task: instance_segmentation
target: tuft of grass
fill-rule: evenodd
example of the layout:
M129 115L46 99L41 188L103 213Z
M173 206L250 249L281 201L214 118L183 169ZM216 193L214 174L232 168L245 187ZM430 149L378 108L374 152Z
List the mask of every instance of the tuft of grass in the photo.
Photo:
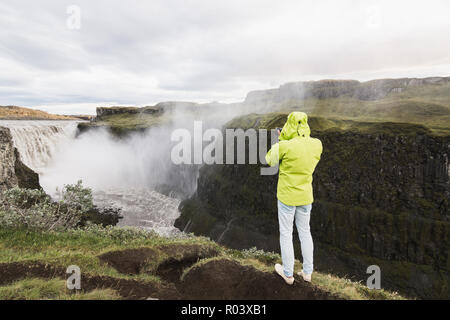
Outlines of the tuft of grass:
M236 258L245 259L255 259L261 262L268 264L272 264L281 259L279 254L274 252L267 252L263 250L259 250L255 247L250 248L242 250L230 250L230 254Z
M4 286L0 286L0 300L117 300L121 298L113 289L98 289L88 292L78 292L67 289L65 280L56 278L47 280L36 278L29 278Z
M184 269L180 278L180 279L182 282L185 277L192 269L197 268L209 262L214 261L228 259L228 260L241 261L238 259L236 259L230 256L219 255L219 256L208 258L202 259L198 261L194 264Z
M405 300L405 298L395 292L391 292L381 289L378 290L369 288L360 282L355 282L348 279L339 277L329 274L316 272L312 274L314 278L313 282L316 286L336 294L344 299L359 300Z

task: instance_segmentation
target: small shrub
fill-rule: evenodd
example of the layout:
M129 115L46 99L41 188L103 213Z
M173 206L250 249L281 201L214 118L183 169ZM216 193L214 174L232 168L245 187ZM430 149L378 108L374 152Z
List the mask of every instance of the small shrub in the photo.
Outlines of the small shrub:
M71 185L66 185L59 194L59 201L52 201L50 197L41 190L36 190L24 189L17 187L4 191L0 196L0 225L13 228L27 228L36 230L57 231L61 231L76 228L85 225L90 222L104 225L116 225L120 218L120 209L116 208L97 208L93 203L92 191L88 188L83 188L81 180L77 184Z
M113 207L109 207L99 208L94 206L91 210L86 213L83 220L82 225L86 225L87 222L89 222L100 225L104 227L109 226L115 226L123 217L121 214L121 208Z
M10 205L15 206L22 208L29 208L36 204L44 202L50 200L50 198L43 190L37 189L22 189L18 187L14 187L14 188L4 191L2 196L2 200L8 202Z
M67 231L74 235L78 235L82 237L89 235L92 236L97 236L102 238L106 238L123 243L134 241L143 241L151 239L159 238L158 234L154 231L142 229L134 227L125 227L117 228L119 227L110 226L104 227L99 225L93 224L88 224L82 228L75 229Z
M17 228L29 228L43 230L61 230L63 226L68 228L76 226L79 221L79 213L75 210L71 210L62 203L55 203L41 190L32 190L15 187L11 189L4 191L2 195L2 204L0 210L0 222L3 226Z
M72 185L65 185L64 189L59 193L59 197L64 204L71 208L75 209L79 211L83 214L88 212L94 209L93 201L92 190L88 188L84 188L80 179L76 184Z
M273 263L279 260L280 259L280 255L274 252L266 252L263 250L259 250L255 247L250 248L241 251L243 259L244 258L253 258L265 263Z

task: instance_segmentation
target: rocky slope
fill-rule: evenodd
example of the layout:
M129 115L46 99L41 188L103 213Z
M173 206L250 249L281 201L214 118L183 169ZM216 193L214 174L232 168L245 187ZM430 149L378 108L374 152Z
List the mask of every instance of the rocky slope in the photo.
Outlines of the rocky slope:
M315 265L320 270L353 277L359 280L367 279L366 268L372 264L380 265L382 272L382 287L397 290L408 295L424 298L449 298L450 271L449 174L450 136L434 136L425 128L417 125L372 123L344 125L352 130L327 125L329 120L314 118L309 120L314 135L323 141L324 153L314 176L315 203L313 207L311 224L315 245ZM275 196L276 192L277 176L260 176L260 165L212 165L201 168L196 195L181 204L181 216L176 222L176 226L185 231L208 236L230 247L245 248L256 246L263 249L279 251L277 213ZM283 126L287 114L275 114L252 120L256 126L263 124L270 128ZM234 127L245 122L239 119L228 126Z
M21 162L20 156L16 148L14 147L12 138L8 128L0 127L0 191L16 186L22 187L23 188L36 189L40 188L38 174L33 171Z

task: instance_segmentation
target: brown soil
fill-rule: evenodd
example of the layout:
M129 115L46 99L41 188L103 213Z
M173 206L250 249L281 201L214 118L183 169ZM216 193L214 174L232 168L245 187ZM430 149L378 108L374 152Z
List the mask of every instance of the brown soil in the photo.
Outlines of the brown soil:
M146 299L150 298L161 299L167 299L172 300L181 298L175 286L170 283L164 283L158 284L129 279L122 279L104 276L85 276L82 281L83 290L88 291L100 288L110 288L115 290L125 299Z
M11 283L15 281L29 277L44 278L52 278L61 277L65 276L65 270L62 268L55 267L51 265L37 262L35 263L30 263L14 262L12 263L4 263L0 264L0 285L3 285Z
M104 276L95 276L82 273L81 280L81 284L83 292L88 292L95 289L110 288L116 290L124 299L145 299L151 297L161 299L178 299L180 296L173 284L167 283L152 283L129 279L123 279ZM65 272L65 268L39 263L25 263L15 262L13 263L6 263L0 264L0 285L4 285L10 283L26 278L31 277L48 279L55 278L60 278L64 279L68 276Z
M99 256L100 260L108 264L121 273L126 274L138 274L142 272L145 265L152 262L158 263L155 273L163 279L169 282L178 283L181 275L184 269L196 263L198 260L215 256L219 253L215 248L211 247L192 244L193 245L183 244L173 244L160 246L156 249L147 248L129 249L108 252ZM157 257L162 255L166 257L162 261L157 261Z
M178 284L179 281L184 269L194 264L201 259L218 256L218 252L215 248L198 245L178 245L170 245L160 246L159 249L169 257L159 265L155 273L160 276L164 280Z
M156 271L164 281L160 283L129 279L123 279L106 276L95 276L83 273L81 281L82 290L87 292L97 288L110 288L115 290L125 299L145 299L149 298L166 299L269 299L315 299L337 299L333 295L301 280L297 277L294 285L288 286L275 272L269 273L260 271L251 266L244 266L235 261L224 259L212 260L194 267L187 272L181 281L180 276L183 269L196 263L199 259L214 256L218 254L214 249L191 245L173 245L161 247L157 249L145 248L116 251L106 253L99 257L103 261L110 264L118 270L128 274L143 271L142 266L150 259L155 258L156 250L160 250L167 254L168 258L160 265ZM0 286L28 277L51 278L66 278L65 268L37 262L31 263L15 262L0 264Z
M139 248L137 249L131 249L115 251L111 251L103 254L99 256L100 260L108 264L114 268L121 273L126 274L139 274L146 263L157 258L158 254L154 249L148 248Z
M263 300L267 299L272 300L311 300L334 299L338 298L329 293L313 286L296 277L296 280L292 286L287 285L282 278L275 273L268 273L260 271L251 266L244 266L234 261L226 259L213 260L192 269L184 276L182 283L182 294L185 298L202 300L203 299L214 299Z

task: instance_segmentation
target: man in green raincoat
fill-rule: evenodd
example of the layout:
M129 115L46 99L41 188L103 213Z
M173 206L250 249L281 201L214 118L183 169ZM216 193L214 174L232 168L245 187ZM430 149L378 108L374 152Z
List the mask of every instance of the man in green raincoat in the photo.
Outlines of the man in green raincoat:
M266 162L271 166L279 165L279 175L277 191L278 205L278 216L280 232L280 242L282 261L283 265L275 264L275 271L289 284L294 283L294 252L292 238L294 220L297 228L300 240L303 259L303 270L298 273L304 280L310 282L313 269L313 243L309 223L313 200L312 175L320 159L322 151L322 144L319 139L311 138L307 115L302 112L291 112L280 134L279 142L273 145L266 155Z

